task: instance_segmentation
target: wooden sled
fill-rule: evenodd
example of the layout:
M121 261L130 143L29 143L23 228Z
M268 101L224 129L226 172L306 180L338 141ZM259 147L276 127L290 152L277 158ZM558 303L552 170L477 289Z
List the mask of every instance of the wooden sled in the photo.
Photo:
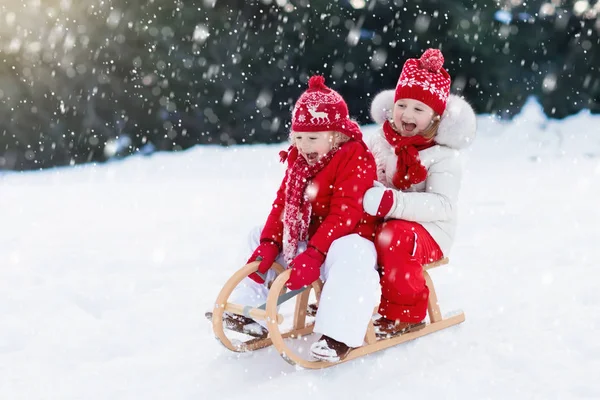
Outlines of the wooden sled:
M377 339L373 323L369 322L363 346L354 349L342 360L335 362L331 362L308 359L292 349L284 340L288 338L296 339L313 333L314 323L306 323L308 300L312 290L318 302L322 287L322 281L317 281L305 290L300 290L295 293L286 293L285 284L289 278L291 271L283 269L281 265L275 263L272 268L279 274L270 287L265 309L254 308L231 303L227 301L235 287L246 277L257 270L259 262L253 262L238 270L226 283L217 298L212 316L213 330L218 340L227 348L236 352L252 351L272 345L276 348L282 358L291 364L296 365L309 369L321 369L355 359L364 355L388 348L449 327L465 321L465 315L461 312L443 319L440 311L434 286L429 274L428 270L448 263L448 258L424 266L424 276L430 292L429 296L428 311L429 321L424 328L389 338ZM253 339L239 343L234 343L226 336L222 321L223 311L247 316L256 320L266 320L269 333L266 339ZM283 316L279 314L277 308L285 298L297 295L291 331L281 332L280 327L283 321Z

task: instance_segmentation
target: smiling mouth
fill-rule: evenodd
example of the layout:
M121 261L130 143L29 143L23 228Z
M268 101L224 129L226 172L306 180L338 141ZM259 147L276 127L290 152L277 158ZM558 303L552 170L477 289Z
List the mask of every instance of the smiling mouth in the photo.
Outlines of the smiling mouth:
M413 132L416 128L416 124L412 123L404 123L403 121L402 125L402 129L407 132Z
M318 159L318 153L316 152L311 152L313 153L308 153L304 154L305 158L306 159L308 163L315 163Z

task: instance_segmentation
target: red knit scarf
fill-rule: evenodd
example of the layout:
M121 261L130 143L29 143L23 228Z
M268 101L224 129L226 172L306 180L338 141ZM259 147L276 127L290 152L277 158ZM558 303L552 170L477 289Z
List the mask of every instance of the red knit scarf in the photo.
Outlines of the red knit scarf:
M338 150L337 146L322 157L313 165L309 165L305 158L299 152L294 163L288 170L288 175L286 183L285 201L283 221L284 225L283 240L283 253L285 260L289 263L296 255L299 241L307 240L310 218L312 210L311 205L305 193L311 179L328 164ZM282 156L283 161L288 156Z
M407 189L412 185L417 184L425 180L427 176L427 170L421 163L419 156L419 151L429 148L435 145L434 139L428 139L418 134L411 137L405 137L396 132L389 121L385 121L383 127L385 137L389 144L393 147L398 158L396 172L393 177L392 182L395 187L401 190Z

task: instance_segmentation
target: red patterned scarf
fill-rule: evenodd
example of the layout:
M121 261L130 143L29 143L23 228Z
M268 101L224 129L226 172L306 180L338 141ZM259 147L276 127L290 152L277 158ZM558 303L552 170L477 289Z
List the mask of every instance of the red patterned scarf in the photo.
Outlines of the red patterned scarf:
M285 260L289 263L296 255L299 241L307 240L309 226L311 213L311 205L305 193L311 179L328 164L335 154L338 148L334 148L321 158L313 165L309 165L305 158L299 152L293 165L288 168L288 175L286 183L285 202L283 221L284 225L283 240L283 253ZM288 157L282 155L282 160Z
M385 137L389 144L393 147L398 158L396 172L392 180L393 185L400 190L408 189L412 185L419 183L425 180L427 176L427 170L421 163L419 156L419 151L429 148L435 145L434 139L427 139L420 135L416 135L411 137L405 137L396 132L389 121L385 121L383 127Z

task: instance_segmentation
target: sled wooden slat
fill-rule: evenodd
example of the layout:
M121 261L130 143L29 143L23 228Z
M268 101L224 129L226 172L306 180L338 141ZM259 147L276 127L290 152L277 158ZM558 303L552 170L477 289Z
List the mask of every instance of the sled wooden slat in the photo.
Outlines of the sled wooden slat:
M301 357L287 347L283 341L278 338L273 341L273 345L279 350L281 355L288 363L308 369L321 369L344 363L371 353L390 348L400 344L458 324L465 320L464 313L460 313L433 324L427 324L425 328L393 337L388 339L381 339L372 344L367 344L352 350L345 359L337 362L315 361L308 360Z
M341 362L346 362L364 355L392 347L397 345L426 335L458 324L465 321L465 315L461 311L461 313L448 317L439 322L426 324L425 328L400 335L387 339L378 340L375 344L367 345L352 350L346 358ZM311 366L306 366L306 368L311 368ZM327 363L329 367L331 363Z
M441 321L442 321L442 317L439 305L438 303L436 291L434 289L433 283L429 274L426 270L423 272L427 287L430 289L429 295L428 306L428 312L429 318L431 323L435 323Z
M302 329L306 325L305 320L306 322L306 312L308 304L309 297L310 291L306 290L299 294L296 302L294 316L293 329Z
M377 340L375 331L374 326L372 322L371 321L368 325L367 330L365 337L365 342L369 345L374 344Z
M430 289L428 305L428 312L429 318L431 323L442 321L442 317L438 301L436 291L435 293L433 282L428 272L428 270L438 267L442 265L448 264L449 260L447 257L440 260L423 266L424 272L423 272L427 287Z
M435 268L440 266L445 265L449 263L449 259L446 257L443 258L437 261L427 264L423 265L424 272L425 271Z

